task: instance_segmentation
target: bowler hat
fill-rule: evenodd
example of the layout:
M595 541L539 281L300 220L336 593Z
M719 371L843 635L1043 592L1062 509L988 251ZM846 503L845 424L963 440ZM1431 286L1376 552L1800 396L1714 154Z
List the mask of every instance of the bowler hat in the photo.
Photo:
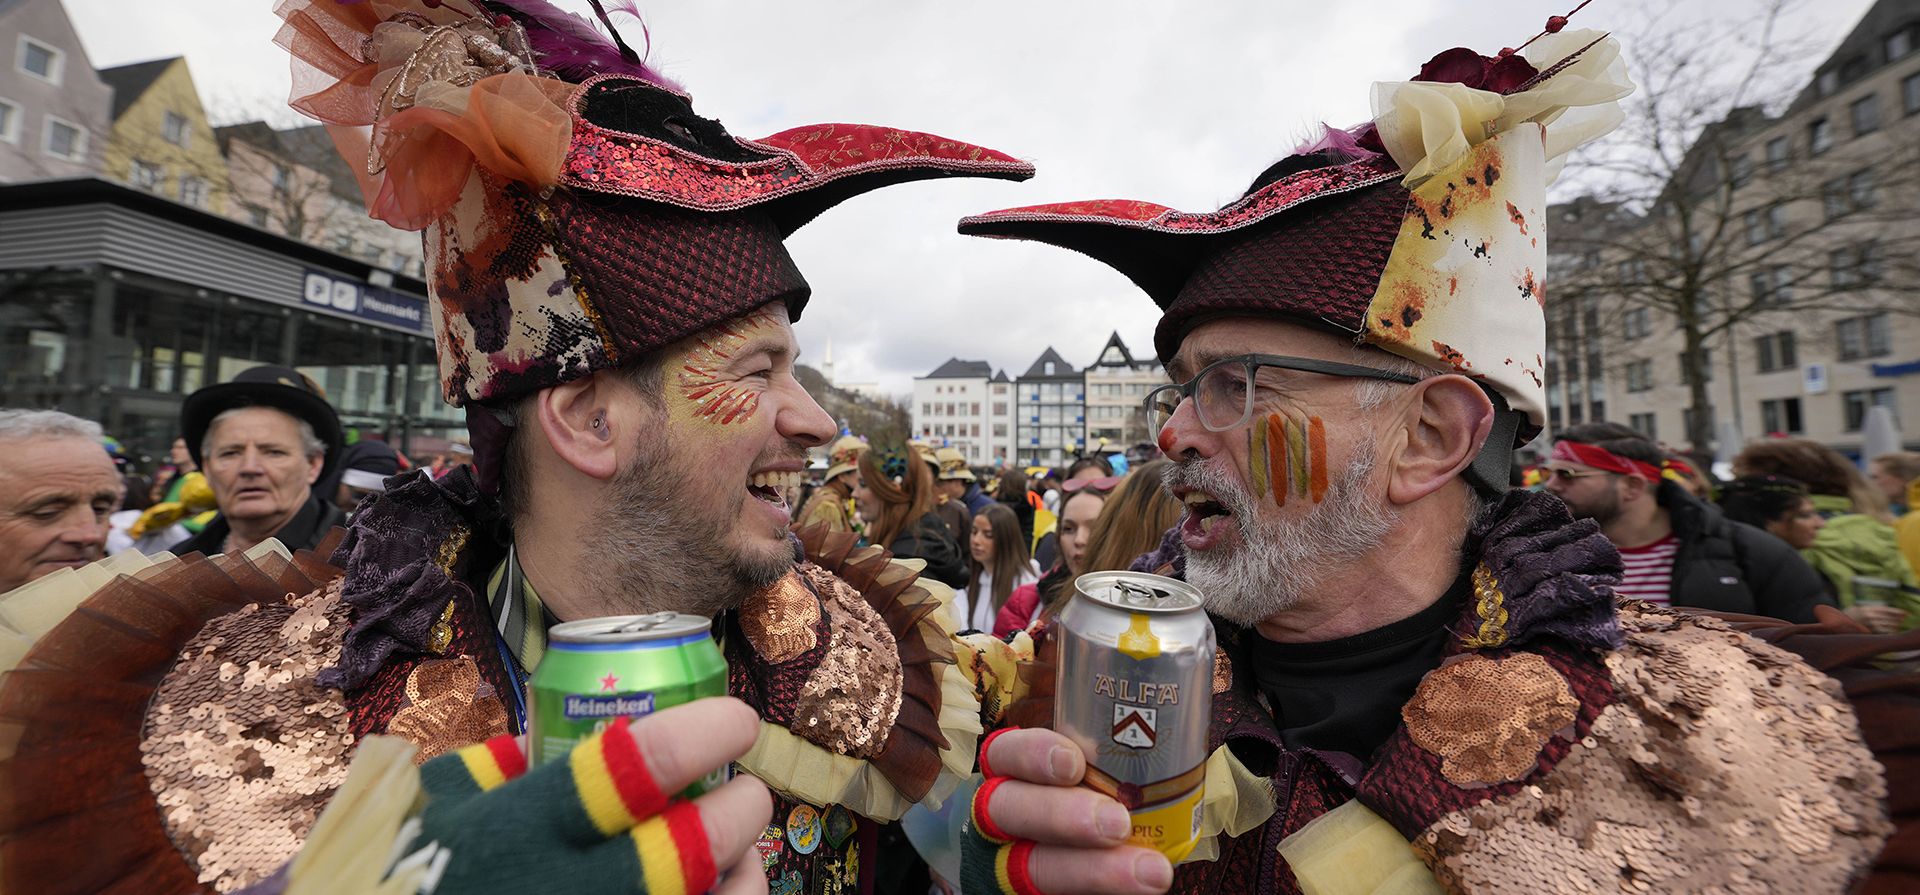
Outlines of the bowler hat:
M317 384L304 374L285 366L261 365L243 371L227 382L208 386L190 394L183 404L180 419L181 432L194 462L203 467L202 446L212 422L218 415L228 410L246 407L268 407L285 412L309 424L318 438L325 444L325 460L318 480L326 480L338 463L344 438L338 415Z

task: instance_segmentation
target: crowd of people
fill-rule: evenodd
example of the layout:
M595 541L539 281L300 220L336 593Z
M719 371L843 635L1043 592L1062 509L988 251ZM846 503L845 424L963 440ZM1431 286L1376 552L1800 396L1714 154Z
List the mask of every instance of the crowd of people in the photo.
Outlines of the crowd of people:
M1118 269L1159 306L1154 350L1172 378L1144 401L1159 458L1125 468L1091 455L1060 471L978 470L940 446L864 442L838 427L796 376L796 323L814 297L785 243L795 229L858 193L946 176L1028 179L1034 166L1006 153L930 134L839 123L737 139L619 38L533 2L286 0L279 42L295 59L295 108L326 122L382 221L424 234L443 396L466 413L471 455L424 469L344 431L320 389L294 369L259 367L188 397L164 498L126 525L128 551L184 535L143 565L100 558L129 486L94 423L46 410L0 410L0 417L0 885L4 891L586 893L1266 893L1911 890L1916 880L1915 708L1912 522L1911 457L1877 458L1868 476L1818 445L1768 440L1747 446L1723 488L1625 428L1595 424L1556 433L1540 489L1515 488L1514 451L1545 429L1546 186L1571 151L1611 129L1630 86L1618 42L1555 16L1537 37L1491 56L1455 47L1373 93L1374 119L1294 148L1223 209L1190 213L1126 199L1027 206L963 219L962 234L1049 243ZM1132 717L1205 726L1205 757L1166 780L1109 784L1089 766L1140 748L1136 723L1089 751L1050 726L1059 617L1088 573L1122 569L1183 580L1202 595L1217 644L1205 694L1165 685ZM528 704L529 681L571 622L612 617L638 631L662 615L712 637L728 694L676 705L611 667L559 703ZM1204 782L1201 800L1162 825L1178 849L1143 848L1133 827L1175 780ZM527 746L545 710L594 727L542 765ZM1119 676L1161 650L1148 636L1108 656ZM811 494L802 485L813 452L828 464Z

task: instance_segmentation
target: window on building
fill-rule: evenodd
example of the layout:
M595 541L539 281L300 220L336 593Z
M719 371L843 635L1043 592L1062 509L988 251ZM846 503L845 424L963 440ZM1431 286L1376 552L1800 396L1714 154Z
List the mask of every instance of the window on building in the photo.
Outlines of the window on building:
M972 402L970 405L970 415L977 416L981 413L981 404L977 402Z
M1652 389L1652 375L1651 360L1643 359L1629 362L1623 366L1623 371L1627 391L1631 393L1645 392Z
M1704 381L1711 382L1713 378L1713 364L1711 348L1702 348L1700 355L1700 365L1704 375ZM1678 355L1679 378L1682 385L1690 386L1692 382L1692 370L1689 364L1687 355L1683 352Z
M1811 122L1808 126L1810 153L1814 155L1820 155L1829 150L1833 144L1832 128L1829 119L1822 117Z
M1008 412L1008 406L1006 402L1002 401L997 401L992 403L992 414L996 416L1005 416Z
M19 126L21 111L18 105L0 98L0 142L17 144L19 140Z
M1790 161L1790 140L1783 136L1770 139L1765 145L1766 161L1769 171L1776 171L1785 167Z
M1884 356L1890 353L1890 331L1888 314L1881 312L1841 320L1836 322L1836 337L1840 359L1844 361Z
M995 438L1004 438L1007 434L1007 425L1004 423L996 423L992 425L992 436Z
M1862 429L1869 410L1873 407L1886 407L1894 414L1896 426L1898 422L1898 410L1894 389L1889 387L1843 392L1842 397L1846 432L1857 432Z
M255 227L266 228L268 218L267 211L264 207L250 203L244 203L243 208L247 215L248 221Z
M1845 178L1835 178L1822 184L1821 193L1823 216L1830 221L1848 214L1852 210L1848 194L1848 185Z
M1628 340L1635 340L1649 336L1651 332L1651 311L1647 308L1633 308L1626 311L1623 317L1624 338Z
M1055 375L1056 363L1052 361L1048 361L1044 363L1044 375Z
M1791 269L1785 265L1773 265L1750 273L1749 278L1753 299L1757 305L1775 307L1791 304L1792 298L1792 276Z
M1878 130L1882 124L1878 94L1870 94L1853 102L1850 106L1850 118L1854 135L1859 136L1871 133Z
M923 402L921 411L922 416L932 416L932 404L929 402Z
M136 187L149 190L157 189L164 175L163 170L160 165L136 159L130 162L129 173L129 183Z
M56 85L61 84L64 61L64 52L23 34L19 36L17 56L19 70L32 76Z
M1903 109L1908 114L1920 113L1920 73L1916 73L1903 78L1902 85Z
M1795 368L1797 364L1797 350L1794 333L1790 331L1782 331L1759 337L1754 340L1759 372L1763 373Z
M1767 227L1764 212L1759 209L1745 211L1742 218L1745 237L1747 245L1759 245L1767 240Z
M285 164L275 164L272 176L272 184L274 189L279 192L286 192L290 186L291 171Z
M1736 188L1744 187L1751 182L1754 171L1754 165L1751 156L1743 154L1732 160L1730 165L1732 186Z
M1651 412L1630 414L1628 426L1651 440L1658 440L1657 430L1656 414Z
M1888 36L1885 40L1883 45L1887 62L1891 63L1902 59L1913 51L1915 34L1920 28L1910 26Z
M1815 86L1817 94L1823 97L1828 96L1837 90L1840 84L1840 74L1837 68L1819 73L1816 79Z
M86 155L87 133L75 124L48 115L43 133L43 150L48 155L71 161L84 161Z
M1797 398L1790 398L1763 400L1761 406L1763 431L1768 434L1777 433L1796 435L1804 431L1802 417L1801 399Z
M976 438L980 436L981 432L981 426L975 422L974 424L970 424L971 436Z
M1693 406L1683 407L1683 430L1689 434L1695 430L1695 419L1697 415ZM1713 407L1709 405L1706 410L1706 427L1711 434L1715 416Z
M183 176L180 180L179 190L181 203L197 207L205 207L207 200L207 182L202 178L191 176Z
M169 111L164 113L162 130L164 139L168 142L181 147L186 147L189 141L190 129L188 121L184 116Z
M1870 169L1863 169L1847 177L1847 190L1851 206L1855 210L1869 209L1877 205L1877 196L1878 174Z

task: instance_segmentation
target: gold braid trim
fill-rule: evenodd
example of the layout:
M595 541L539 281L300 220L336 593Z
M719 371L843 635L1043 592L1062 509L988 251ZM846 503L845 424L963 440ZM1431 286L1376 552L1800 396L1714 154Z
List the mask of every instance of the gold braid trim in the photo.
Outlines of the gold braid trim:
M1462 639L1463 644L1470 649L1486 649L1499 647L1507 641L1508 634L1505 628L1509 615L1504 606L1504 595L1490 571L1483 563L1476 568L1473 576L1474 588L1477 599L1475 610L1481 622L1476 634Z

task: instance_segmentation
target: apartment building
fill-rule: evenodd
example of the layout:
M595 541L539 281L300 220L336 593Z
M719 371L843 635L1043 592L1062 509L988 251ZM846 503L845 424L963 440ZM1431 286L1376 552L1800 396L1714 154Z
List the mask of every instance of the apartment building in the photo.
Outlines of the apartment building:
M1095 362L1083 371L1085 383L1085 421L1084 444L1091 450L1105 443L1106 450L1121 451L1139 444L1151 444L1154 434L1149 432L1143 404L1146 394L1154 388L1169 381L1164 368L1155 357L1136 359L1116 331L1110 337Z
M911 426L915 437L943 446L956 448L966 455L970 464L984 464L990 461L989 385L994 373L992 366L984 361L951 358L925 376L915 378L910 410Z
M1015 412L1016 460L1020 465L1064 466L1086 449L1086 401L1084 376L1081 370L1068 362L1050 345L1014 383L1017 399Z
M100 168L100 149L108 130L113 91L95 72L59 0L0 0L0 183L89 176Z

